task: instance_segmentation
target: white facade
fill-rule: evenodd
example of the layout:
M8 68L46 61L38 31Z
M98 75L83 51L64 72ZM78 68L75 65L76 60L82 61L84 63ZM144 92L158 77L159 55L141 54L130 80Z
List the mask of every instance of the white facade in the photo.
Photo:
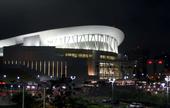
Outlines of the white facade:
M5 46L9 46L19 44L23 44L23 46L54 46L57 48L63 48L80 49L95 50L111 52L118 53L118 46L120 45L124 38L124 33L120 30L116 28L107 26L99 26L94 25L92 26L85 26L69 27L65 28L48 30L39 32L22 35L6 39L2 40L0 40L0 48L2 48Z

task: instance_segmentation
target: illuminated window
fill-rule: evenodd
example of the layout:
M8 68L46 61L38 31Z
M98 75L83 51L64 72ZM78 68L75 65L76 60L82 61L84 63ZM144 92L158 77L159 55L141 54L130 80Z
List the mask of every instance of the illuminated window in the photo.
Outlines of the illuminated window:
M27 61L27 66L29 69L29 61Z
M52 75L54 78L54 60L52 63Z
M58 62L57 60L56 67L56 75L58 78Z
M77 57L81 58L85 58L92 57L92 55L84 54L81 53L77 55L79 56Z
M65 77L67 77L67 62L65 62Z
M66 53L65 56L67 56L77 58L77 54L75 53Z
M82 56L82 54L77 54L79 55L77 56L81 58Z
M20 59L19 64L21 64L21 60Z
M61 76L62 78L63 70L63 62L61 60Z
M119 70L115 69L115 68L113 63L109 63L101 62L99 64L99 73L100 79L107 79L116 75L114 74Z
M74 53L66 53L65 56L67 56L75 58L79 57L80 58L88 58L93 56L90 54L86 54L78 53L80 54Z
M31 69L33 69L33 61L31 61Z
M110 60L114 60L114 57L112 56L107 56L107 59Z
M48 75L50 75L50 61L48 61Z
M44 61L44 74L46 74L46 61Z
M40 69L39 69L41 73L42 68L42 64L40 60Z
M23 62L23 65L25 65L25 59Z
M91 54L88 55L90 59L92 56L92 54Z
M100 55L100 59L102 59L113 60L116 58L112 56Z
M106 56L104 55L100 55L100 59L106 59Z

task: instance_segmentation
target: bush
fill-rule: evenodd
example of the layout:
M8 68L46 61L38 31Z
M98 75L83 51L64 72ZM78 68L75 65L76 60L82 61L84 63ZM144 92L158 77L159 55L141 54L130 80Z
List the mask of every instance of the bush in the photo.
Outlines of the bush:
M114 99L120 100L128 103L130 102L134 102L133 101L142 103L146 105L150 105L149 106L151 105L157 107L163 107L161 108L165 107L166 103L166 96L159 94L161 95L152 95L146 92L145 92L138 90L130 90L125 88L123 89L115 89L114 94Z

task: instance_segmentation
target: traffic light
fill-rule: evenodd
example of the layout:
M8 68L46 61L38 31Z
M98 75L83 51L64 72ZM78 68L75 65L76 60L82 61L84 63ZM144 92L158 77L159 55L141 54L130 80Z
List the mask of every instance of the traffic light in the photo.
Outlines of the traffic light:
M148 64L153 64L153 61L152 60L148 60L147 63Z
M1 80L0 85L5 85L7 83L2 81Z
M158 60L157 64L158 63L159 64L163 64L163 60Z

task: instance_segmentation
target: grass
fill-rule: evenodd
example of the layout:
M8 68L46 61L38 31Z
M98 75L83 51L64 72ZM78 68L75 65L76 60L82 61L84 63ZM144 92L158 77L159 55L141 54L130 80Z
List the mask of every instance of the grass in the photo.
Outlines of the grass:
M87 108L112 108L111 105L100 105L98 104L94 105L96 104L91 104L90 106L89 104Z
M15 105L11 105L13 106L0 106L0 108L17 108L17 106Z

